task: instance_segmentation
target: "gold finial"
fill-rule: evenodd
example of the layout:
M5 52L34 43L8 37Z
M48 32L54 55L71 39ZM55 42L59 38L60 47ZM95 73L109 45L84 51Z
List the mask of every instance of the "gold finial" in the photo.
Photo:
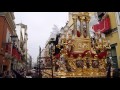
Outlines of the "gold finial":
M89 16L89 12L85 12L83 13L85 16Z
M72 18L74 22L77 18L77 15L76 14L72 14Z

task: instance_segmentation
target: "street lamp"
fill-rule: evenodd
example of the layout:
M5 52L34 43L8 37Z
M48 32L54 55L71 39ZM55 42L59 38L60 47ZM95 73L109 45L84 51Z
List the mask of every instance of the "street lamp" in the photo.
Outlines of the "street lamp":
M14 45L16 40L17 40L18 36L16 35L12 35L14 36L10 36L12 41L13 41L13 45Z
M109 57L109 59L107 61L108 68L107 73L107 78L111 78L111 73L112 61L112 57Z
M13 41L12 46L16 45L15 44L15 41L17 41L18 36L16 35L12 35L11 37L10 35L11 39L12 43ZM13 63L12 62L11 66L12 64L11 69L13 69ZM11 53L12 55L12 52Z

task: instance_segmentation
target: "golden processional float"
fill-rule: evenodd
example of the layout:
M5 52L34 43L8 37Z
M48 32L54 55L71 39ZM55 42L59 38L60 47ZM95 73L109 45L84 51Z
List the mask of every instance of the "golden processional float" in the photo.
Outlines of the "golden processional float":
M74 32L73 36L72 33L68 33L68 35L63 35L60 40L60 41L57 46L57 47L61 49L59 59L57 58L56 64L60 66L56 72L54 72L54 76L61 78L84 77L106 77L106 67L107 61L106 63L107 55L107 50L110 49L110 45L103 34L99 32L94 33L94 37L92 39L90 36L89 25L90 17L88 12L84 12L83 14L82 12L78 14L73 14L74 28ZM80 35L78 38L77 33L77 27L76 20L79 19L80 23ZM62 46L62 50L61 48Z

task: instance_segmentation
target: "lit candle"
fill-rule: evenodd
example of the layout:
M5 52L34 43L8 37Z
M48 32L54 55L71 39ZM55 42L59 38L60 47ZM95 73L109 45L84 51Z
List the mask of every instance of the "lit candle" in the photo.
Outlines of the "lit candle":
M106 39L105 38L105 34L103 33L101 33L102 38Z
M98 37L99 36L95 35L95 39L98 39Z
M99 36L101 33L99 29L98 32Z
M95 44L93 40L92 42L93 46Z
M110 40L108 40L108 44L110 44Z
M102 41L100 37L99 41L101 44Z

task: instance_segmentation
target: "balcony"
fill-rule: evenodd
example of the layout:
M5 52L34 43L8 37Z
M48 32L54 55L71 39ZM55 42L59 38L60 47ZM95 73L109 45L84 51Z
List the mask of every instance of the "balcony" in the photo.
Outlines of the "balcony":
M0 50L0 55L3 56L4 56L4 52L2 48Z
M7 60L12 59L12 43L5 43L5 57Z

